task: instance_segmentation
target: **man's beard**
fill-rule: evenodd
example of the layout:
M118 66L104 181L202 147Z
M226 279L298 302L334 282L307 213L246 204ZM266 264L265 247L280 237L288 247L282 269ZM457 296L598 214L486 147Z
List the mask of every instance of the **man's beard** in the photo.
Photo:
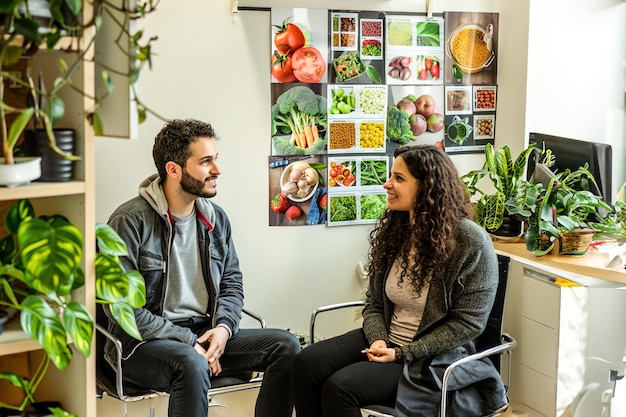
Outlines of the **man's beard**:
M189 194L200 197L210 198L216 195L216 189L205 190L206 180L199 180L193 177L184 169L182 171L183 174L180 185L183 191Z

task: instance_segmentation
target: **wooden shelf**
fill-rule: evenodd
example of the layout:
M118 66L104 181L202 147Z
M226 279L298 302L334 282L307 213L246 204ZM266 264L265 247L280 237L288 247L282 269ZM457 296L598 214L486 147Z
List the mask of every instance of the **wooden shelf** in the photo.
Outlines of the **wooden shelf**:
M609 269L605 267L609 260L607 254L601 253L594 249L590 249L586 254L581 256L559 255L550 254L538 257L534 253L527 250L524 243L511 243L493 242L497 253L507 256L521 263L541 269L558 277L566 279L585 286L594 287L626 288L626 269L621 268Z
M0 337L0 350L4 356L22 352L38 350L41 350L41 345L36 341L30 338L22 329L17 315L4 325L4 329Z
M70 182L56 183L34 182L27 185L11 188L2 188L2 192L0 194L0 201L36 198L70 195L76 195L85 193L86 186L83 181L68 181Z

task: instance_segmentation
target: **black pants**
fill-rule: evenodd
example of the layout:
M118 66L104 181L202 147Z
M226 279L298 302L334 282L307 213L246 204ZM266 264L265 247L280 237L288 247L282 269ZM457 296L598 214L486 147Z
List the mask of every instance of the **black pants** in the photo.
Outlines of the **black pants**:
M207 392L210 386L209 369L206 359L195 351L191 345L172 340L157 340L145 341L138 346L130 357L124 361L124 376L136 384L161 391L170 393L168 413L168 417L207 417L208 411ZM291 417L293 408L291 389L293 358L300 349L298 339L288 331L279 329L241 329L227 341L225 352L220 360L224 373L242 371L264 371L263 382L255 405L255 417Z
M362 351L369 346L362 329L357 329L340 336L318 342L303 349L296 357L294 363L294 398L297 417L361 417L360 407L375 404L394 407L398 382L403 366L397 362L385 363L370 362Z

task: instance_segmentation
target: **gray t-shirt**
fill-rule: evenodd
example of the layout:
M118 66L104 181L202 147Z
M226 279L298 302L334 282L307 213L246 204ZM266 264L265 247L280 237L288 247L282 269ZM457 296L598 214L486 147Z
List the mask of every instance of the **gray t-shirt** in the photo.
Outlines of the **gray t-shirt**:
M196 215L194 210L191 215L184 218L173 217L175 221L174 227L175 231L169 263L169 273L166 288L163 316L170 320L176 320L188 318L205 316L208 307L209 295L203 277L200 262L196 220Z

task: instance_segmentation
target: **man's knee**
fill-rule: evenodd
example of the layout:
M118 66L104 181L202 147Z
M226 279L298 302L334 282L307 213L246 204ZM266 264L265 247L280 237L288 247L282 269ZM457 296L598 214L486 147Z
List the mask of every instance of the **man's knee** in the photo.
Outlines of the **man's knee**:
M301 346L299 341L297 337L290 332L285 330L277 330L275 333L275 337L279 348L282 354L293 357L301 351Z

